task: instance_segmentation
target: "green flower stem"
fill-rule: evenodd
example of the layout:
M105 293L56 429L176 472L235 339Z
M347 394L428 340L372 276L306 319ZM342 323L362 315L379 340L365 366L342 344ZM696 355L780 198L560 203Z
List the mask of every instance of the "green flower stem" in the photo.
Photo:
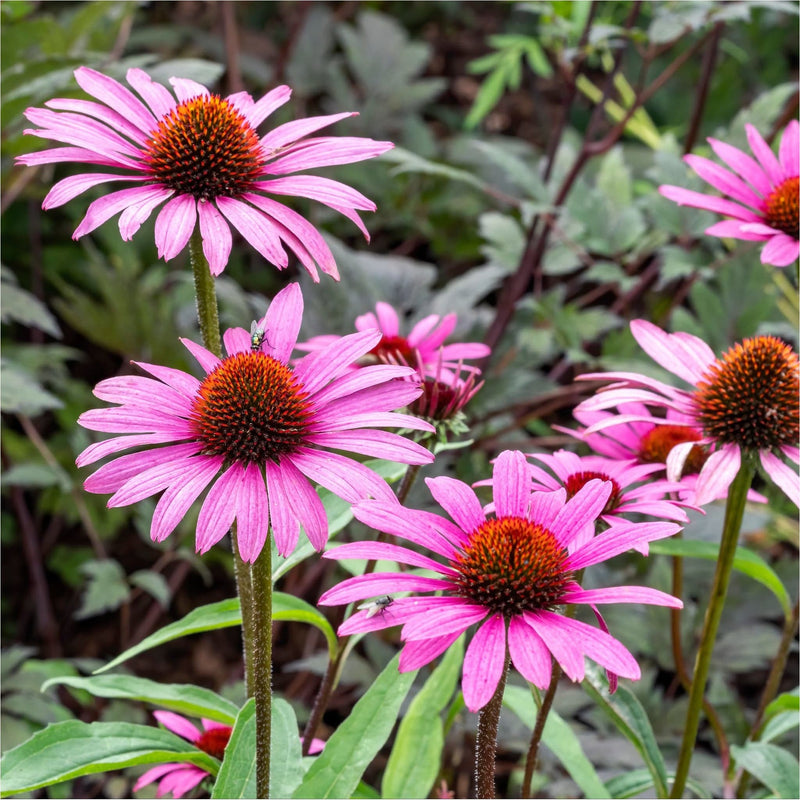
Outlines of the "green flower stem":
M237 527L235 521L231 529L233 549L234 572L237 591L240 601L240 606L242 617L244 674L245 678L245 690L247 698L253 697L255 681L254 670L255 658L254 643L252 637L245 636L245 631L253 631L253 611L254 605L250 566L247 562L243 561L239 554ZM269 547L269 541L264 545Z
M700 714L714 645L727 593L748 491L752 482L754 468L747 455L743 454L741 467L729 488L720 549L709 602L705 617L694 668L686 722L673 785L670 798L679 798L683 796L699 725Z
M216 355L221 356L221 339L214 278L211 274L208 263L203 253L201 236L197 226L190 239L190 259L192 267L195 287L198 319L204 346Z
M510 661L507 651L502 674L495 692L491 700L480 710L478 724L476 742L476 764L477 798L495 798L495 781L497 733L503 697Z
M272 661L272 574L270 541L268 539L250 570L253 594L252 612L250 621L251 629L244 631L245 641L251 640L254 654L252 693L255 699L256 718L256 798L269 798L269 790L271 746L271 702L272 696L271 683ZM243 629L246 620L243 614Z

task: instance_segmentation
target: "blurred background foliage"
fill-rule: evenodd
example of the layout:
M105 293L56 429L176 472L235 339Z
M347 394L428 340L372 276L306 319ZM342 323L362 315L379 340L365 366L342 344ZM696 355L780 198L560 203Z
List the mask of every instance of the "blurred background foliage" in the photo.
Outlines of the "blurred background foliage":
M575 444L550 426L571 424L571 409L590 389L572 382L579 372L606 368L655 369L629 336L627 322L637 316L703 337L717 351L757 331L777 333L797 345L796 274L762 267L756 247L703 236L712 215L672 204L655 192L661 182L703 188L680 159L689 150L708 155L707 135L744 147L744 123L751 122L770 140L797 112L797 5L789 2L416 2L179 2L3 2L2 6L2 345L3 749L11 748L43 724L75 715L83 719L144 718L142 710L64 689L37 690L49 676L86 672L195 606L234 595L228 559L220 546L201 559L194 555L191 517L161 546L147 537L152 504L107 510L104 497L84 493L74 458L93 438L74 421L96 402L90 391L99 380L133 370L131 359L196 369L177 337L198 337L186 254L166 264L156 259L151 220L126 244L111 221L77 243L70 238L93 194L43 214L40 203L54 181L76 170L72 165L18 168L12 158L44 144L24 134L23 110L54 97L80 97L72 70L85 64L123 80L127 68L142 67L159 81L179 74L226 93L246 89L257 97L280 82L293 86L292 101L269 121L354 109L361 115L338 124L334 133L393 139L397 147L377 162L335 168L335 175L376 200L368 246L349 223L324 207L296 205L329 239L343 279L317 287L294 265L281 274L246 246L237 247L217 285L223 326L248 326L286 281L301 280L305 298L304 336L351 332L354 319L382 299L398 307L408 325L428 313L458 313L457 339L489 342L495 350L483 373L487 383L469 407L472 446L438 458L434 469L471 481L486 477L489 460L507 446L535 452ZM763 588L739 576L715 666L714 686L736 732L765 673L781 614ZM132 662L136 674L171 682L194 682L241 696L239 639L235 631L221 631L161 648ZM644 679L633 688L658 723L658 739L674 743L683 721L664 637L648 619L648 608L632 623L629 609L613 628L645 662ZM298 625L276 625L276 688L295 705L302 722L322 668L321 639ZM769 486L759 486L772 500L749 515L746 537L796 593L797 528L793 508ZM611 730L569 689L558 694L557 709L573 723L603 775L634 769L637 755L596 745ZM354 655L325 723L331 725L394 652L384 641L366 639ZM280 587L314 602L332 577L333 564L311 558L290 571ZM707 562L692 562L684 626L689 649L712 572ZM124 797L132 784L120 776L98 776L49 793L77 791ZM508 782L517 782L525 738L504 718ZM690 525L690 536L712 540L719 535L719 508ZM559 763L544 760L550 793L573 791ZM470 758L445 777L460 797L469 790ZM551 221L546 246L527 274L529 250L545 219ZM451 726L447 746L458 753L470 737L469 720ZM620 559L614 581L646 569L640 561ZM666 582L664 560L650 559L648 580ZM623 126L619 121L654 80L657 85ZM417 486L411 503L428 503L426 490ZM713 789L713 742L705 740Z

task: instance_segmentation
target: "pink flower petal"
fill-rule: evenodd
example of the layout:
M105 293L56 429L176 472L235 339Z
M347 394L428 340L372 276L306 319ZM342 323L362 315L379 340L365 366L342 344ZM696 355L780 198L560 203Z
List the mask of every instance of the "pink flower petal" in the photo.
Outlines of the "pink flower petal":
M434 455L420 445L400 435L380 430L329 432L310 435L307 441L320 446L347 451L406 464L424 464L433 463Z
M378 328L386 337L395 337L399 335L400 330L400 326L399 318L396 311L390 304L379 301L376 305L376 314L369 313L358 318L356 324L357 329L362 330L367 327Z
M294 120L283 124L273 129L261 139L261 145L268 153L293 143L306 136L345 118L356 115L356 112L344 112L326 116L311 117Z
M347 579L339 584L323 593L318 602L319 605L335 605L347 603L387 594L393 594L398 592L452 590L452 582L442 579L417 576L409 573L385 574L364 574Z
M178 195L167 202L156 218L155 227L155 239L159 257L163 257L165 261L171 260L185 248L194 230L197 216L195 199L188 195Z
M678 204L702 209L732 217L736 219L755 222L761 220L760 216L751 210L726 199L704 194L676 186L662 185L658 190L660 194Z
M76 459L76 466L81 467L89 465L106 456L131 447L154 444L160 444L174 440L174 434L162 432L155 434L145 434L122 436L104 440L88 446Z
M681 526L674 523L656 522L648 523L612 523L607 530L600 533L570 555L565 563L564 568L573 571L602 562L633 548L640 549L644 543L671 536L681 530Z
M513 616L509 622L508 639L509 652L513 663L516 668L525 679L541 689L546 689L549 685L552 673L552 657L550 651L535 630L518 616Z
M352 334L339 338L329 345L302 358L295 366L295 374L302 381L307 392L314 394L331 380L346 372L352 363L371 350L381 340L378 331L370 330Z
M156 128L157 120L150 111L132 92L110 77L87 67L79 67L74 73L77 82L86 92L110 107L119 110L122 106L122 112L128 120L134 124L144 133L149 135Z
M251 462L241 473L238 495L236 499L237 541L240 557L245 561L253 563L259 555L267 540L273 498L271 494L272 489L269 465L267 469L267 486L270 492L268 505L268 489L265 485L260 469ZM276 530L275 534L277 543L278 537ZM292 548L296 542L296 536Z
M206 552L226 535L232 527L238 506L238 494L243 478L243 467L238 464L233 464L227 470L223 471L212 485L202 505L198 518L196 530L196 552L202 554Z
M136 202L130 204L122 210L118 222L121 238L125 241L130 241L135 234L156 208L164 202L164 190L159 190L143 196Z
M73 233L73 239L78 239L94 230L115 215L130 206L158 198L162 201L173 195L173 190L156 185L128 188L115 192L97 199L90 204L84 217Z
M460 634L452 634L448 636L436 637L417 641L407 642L401 652L399 662L399 672L405 672L415 670L429 663L446 650L459 638Z
M255 183L256 188L267 193L312 199L329 206L335 205L339 207L343 206L366 211L376 211L375 203L356 190L340 182L327 178L309 175L294 175Z
M796 506L800 506L800 476L796 470L785 464L782 460L772 453L763 449L760 453L760 460L764 469L777 486L783 491Z
M292 511L302 526L313 547L319 552L323 549L327 541L328 533L328 522L324 507L318 495L300 471L289 460L284 458L277 469L270 471L269 486L272 492L275 485L275 476L279 474L280 488L284 501L291 505ZM283 556L289 554L279 550Z
M150 364L143 362L134 361L132 363L137 365L157 378L164 383L190 399L194 398L201 384L195 377L176 369Z
M461 602L450 605L441 605L433 612L427 614L421 613L406 622L403 628L401 638L405 641L411 641L462 632L472 625L486 618L490 612L486 607L470 603L458 597Z
M639 319L632 321L630 325L631 331L637 342L651 358L663 367L694 386L709 367L716 359L712 350L702 340L688 334L680 336L676 334L670 335L648 321Z
M732 238L749 241L761 241L770 236L774 235L771 229L758 223L744 223L738 220L723 220L705 229L705 234L722 238ZM770 230L769 234L754 232L752 228Z
M449 567L443 565L426 556L401 546L384 542L370 541L354 542L333 547L326 552L326 558L343 559L388 560L417 567L453 577L457 576L456 571Z
M263 322L263 329L265 333L266 353L282 363L288 364L295 346L301 323L304 305L302 293L297 283L292 283L285 287L273 298Z
M213 203L200 200L197 204L197 211L204 255L209 264L210 273L215 276L221 274L228 262L232 246L232 237L229 225Z
M704 505L713 500L727 495L727 490L739 470L741 462L741 453L737 444L727 444L709 456L698 475L695 501L697 505Z
M498 614L491 617L478 629L468 647L464 659L462 685L465 704L470 711L476 712L490 701L496 690L505 668L506 640L505 620Z
M585 483L581 488L564 506L558 513L551 524L550 529L562 547L569 547L577 533L582 531L586 526L594 523L607 503L613 489L612 482L593 479Z
M158 119L165 117L177 106L176 100L164 86L152 80L148 74L139 68L130 68L126 74L126 80L140 95Z
M470 533L484 523L486 518L479 500L474 491L466 484L458 480L444 476L436 478L426 478L425 482L434 498L450 516L456 524L466 532Z
M154 717L165 727L172 732L193 743L194 743L201 737L201 732L190 722L185 717L169 711L159 711L153 712Z
M180 104L197 96L206 96L210 95L210 91L204 86L190 79L171 77L169 81L173 88Z
M702 179L724 194L758 211L763 211L763 199L741 180L723 168L706 158L690 154L683 158Z
M783 171L779 162L775 155L754 126L746 123L745 128L749 145L751 150L769 178L770 182L773 187L779 186L784 177Z
M797 260L800 253L800 241L784 234L778 234L771 239L764 247L761 254L761 262L767 264L780 267L788 266Z
M139 777L133 787L133 791L136 792L167 774L176 770L182 769L185 765L178 763L168 763L159 765L148 770Z
M141 181L145 178L133 176L121 176L116 174L96 173L89 173L70 176L54 184L43 201L42 208L48 210L62 205L88 190L96 186L115 181Z
M174 798L182 798L184 794L196 786L204 779L208 777L209 773L191 764L185 764L179 769L174 770L166 775L166 776L159 784L158 791L161 796L171 792Z
M598 604L619 603L627 603L646 604L682 608L683 604L679 599L658 590L646 587L632 586L605 587L591 590L583 589L577 586L562 595L561 602L568 603Z
M183 344L195 358L206 373L209 374L215 370L222 362L218 357L200 345L188 339L181 337L180 340Z
M233 226L257 252L280 269L284 269L288 264L288 257L282 247L278 236L270 219L252 206L230 197L217 197L215 201L218 209Z
M125 117L113 109L96 102L77 99L54 98L44 104L49 108L57 110L74 112L89 116L107 125L115 131L132 140L140 146L145 146L149 138Z
M351 163L376 157L395 146L390 142L380 142L359 137L322 137L315 139L308 139L286 148L285 153L269 164L268 171L270 175L283 175L305 169Z
M274 88L257 101L254 104L245 116L252 127L256 128L269 116L278 108L284 105L290 98L292 93L290 87L282 85Z
M523 454L518 451L507 450L500 453L494 464L493 473L493 495L497 517L516 517L523 518L527 516L531 493L531 484L528 473L528 465Z
M362 367L350 373L340 377L315 393L315 399L318 404L326 404L339 398L351 395L357 395L373 386L400 378L408 377L416 373L410 368L386 364L380 364ZM404 402L397 405L405 405Z
M798 152L800 149L800 124L797 119L793 119L788 124L783 133L779 150L779 158L785 178L797 176L800 174L800 156Z
M111 403L127 403L141 406L146 409L156 404L161 412L173 415L186 416L191 411L192 403L187 397L161 382L141 376L128 375L102 380L94 388L93 393L97 398Z

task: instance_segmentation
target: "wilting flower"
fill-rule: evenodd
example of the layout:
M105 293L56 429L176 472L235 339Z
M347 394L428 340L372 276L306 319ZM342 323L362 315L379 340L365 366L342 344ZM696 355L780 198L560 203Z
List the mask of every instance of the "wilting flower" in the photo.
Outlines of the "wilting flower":
M154 711L154 715L159 722L172 732L194 744L198 749L221 761L232 732L232 727L207 719L202 719L203 731L199 731L191 722L182 716L168 711ZM148 770L138 779L133 788L135 792L158 780L157 798L171 791L174 798L180 798L211 774L207 771L191 763L179 762L162 764Z
M340 636L403 624L400 671L417 669L443 653L468 627L479 624L465 653L462 685L465 702L470 711L480 709L492 698L504 669L507 647L513 664L525 679L543 688L549 684L553 657L573 681L584 677L584 656L588 656L618 676L639 679L639 666L628 650L608 633L595 605L606 603L629 602L681 607L680 600L651 588L624 586L583 590L574 579L578 571L650 541L675 534L680 526L667 522L634 523L613 519L606 529L587 539L581 534L601 516L613 489L609 481L591 480L568 501L565 490L531 492L528 465L522 452L505 450L495 461L493 475L493 514L486 513L472 487L449 477L425 479L431 493L452 519L380 500L366 500L354 506L354 514L362 523L436 553L443 562L403 546L372 541L347 544L324 553L327 558L387 559L434 573L435 578L409 572L365 574L350 578L324 593L319 602L325 605L341 604L398 592L439 592L432 596L397 597L381 614L368 609L356 612L339 629ZM588 604L598 617L601 629L556 613L560 605Z
M683 158L701 178L726 196L717 197L670 185L659 186L659 193L679 204L708 210L732 218L712 225L705 232L714 236L766 242L761 254L761 262L782 267L794 263L800 253L798 226L799 125L795 119L784 130L777 158L753 125L746 125L747 138L755 160L740 150L724 142L709 138L712 149L733 172L727 170L710 160L696 155L687 155Z
M309 481L314 481L351 503L370 496L387 500L395 497L384 480L363 464L333 451L342 450L410 464L430 463L434 457L422 446L381 428L394 427L430 431L434 428L417 417L392 412L417 398L421 388L401 379L412 371L402 366L377 365L354 372L348 366L373 347L380 337L377 331L349 335L289 366L304 307L300 288L292 283L276 296L258 327L260 343L254 350L250 333L242 328L230 329L223 335L228 357L220 358L191 341L181 340L207 373L202 381L175 369L142 363L138 365L155 377L125 376L102 381L93 391L98 398L121 405L84 412L78 422L89 429L124 435L91 445L76 460L80 467L130 447L148 445L145 450L122 456L104 465L86 480L86 490L97 493L113 492L108 507L128 505L163 491L152 518L151 537L160 542L173 531L195 500L210 485L197 520L196 551L205 552L225 535L236 518L240 556L253 562L262 549L271 525L279 552L286 556L297 544L300 524L316 549L323 549L329 529L323 504Z
M38 127L24 132L69 145L20 156L16 161L28 165L69 162L106 167L113 171L84 173L60 180L47 194L42 207L48 209L62 205L90 188L114 181L132 182L133 187L116 191L92 202L72 238L78 239L120 212L119 227L123 239L129 241L153 210L164 204L155 221L155 240L159 255L169 261L183 250L198 222L203 249L213 275L223 272L232 246L231 225L266 259L281 269L288 265L285 243L316 281L317 267L338 279L334 257L318 231L300 215L270 196L297 196L319 201L348 217L369 237L357 211L375 211L374 203L350 187L328 178L291 174L308 169L355 162L377 156L393 147L392 143L357 137L311 137L317 131L355 112L300 119L285 123L260 136L256 131L269 115L289 100L291 88L280 85L255 102L245 91L223 98L190 79L170 78L175 95L140 69L129 69L126 80L142 99L114 79L84 66L74 72L79 86L98 101L55 98L46 103L47 109L28 108L24 115Z
M186 739L202 751L219 760L223 758L225 749L230 739L232 727L207 719L202 719L203 731L199 731L189 720L177 714L166 711L157 711L153 714L159 722L172 732ZM133 788L136 792L158 779L157 798L171 791L174 798L179 798L199 784L210 773L193 764L180 762L163 764L150 769L140 776ZM315 754L324 750L325 742L316 738L312 740L309 754Z
M800 505L800 476L782 460L782 455L797 464L800 460L797 444L800 433L800 361L790 346L774 336L759 336L743 340L718 359L704 341L687 333L668 334L646 320L635 320L630 324L634 337L647 354L663 367L693 386L692 392L680 389L637 373L620 372L586 374L580 378L621 381L580 404L576 410L593 412L635 402L670 409L684 419L686 427L701 431L703 436L698 442L692 438L673 445L667 458L667 478L679 478L685 462L699 443L714 448L702 466L696 483L696 502L701 505L725 493L739 470L742 457L758 456L766 473L796 504ZM676 424L645 409L642 413L609 416L586 429L591 434L634 422L643 422L655 425Z
M441 318L437 315L429 315L415 324L406 338L400 334L400 320L396 311L389 303L377 302L375 313L369 312L358 317L354 323L358 331L377 330L382 334L380 340L370 352L371 360L387 363L406 363L414 366L417 362L416 350L426 372L435 377L437 373L447 379L453 376L453 371L461 368L474 371L474 367L460 363L466 360L484 358L490 354L490 348L482 343L461 343L443 344L456 327L457 315L453 312ZM334 335L323 335L312 338L298 348L302 350L315 350L328 345L332 341L338 338Z

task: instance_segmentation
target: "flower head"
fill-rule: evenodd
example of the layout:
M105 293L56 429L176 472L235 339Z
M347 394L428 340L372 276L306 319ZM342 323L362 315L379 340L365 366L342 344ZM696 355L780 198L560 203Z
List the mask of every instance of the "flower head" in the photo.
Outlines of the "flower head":
M669 427L676 424L701 433L701 437L663 437L671 446L666 461L668 479L677 479L698 445L708 445L712 451L701 466L696 485L696 502L701 505L725 493L740 467L742 456L758 456L765 471L795 504L800 505L800 476L782 460L782 455L797 464L800 460L797 444L800 433L800 363L794 350L775 336L758 336L743 340L718 359L705 342L687 333L668 334L646 320L636 320L631 323L632 333L639 344L657 363L693 386L691 391L676 388L638 373L598 373L579 376L583 379L600 379L621 381L578 405L577 412L594 412L633 402L673 410L681 422L658 416L645 407L635 413L612 415L596 422L587 429L588 435L638 422Z
M491 351L489 347L481 343L463 343L443 344L456 327L457 315L453 312L441 318L437 315L429 315L414 325L407 336L401 335L398 312L388 303L378 301L375 313L369 312L356 318L355 326L358 331L377 330L382 336L363 362L401 363L414 365L418 363L417 351L426 374L448 380L454 376L454 370L478 371L473 367L461 364L467 360L487 357ZM312 351L325 346L338 337L330 335L316 336L298 348Z
M28 108L24 115L38 127L24 132L68 145L17 157L17 162L28 165L68 162L102 166L112 171L78 174L57 182L45 198L42 208L49 209L62 205L92 187L119 180L133 185L93 201L72 237L78 239L120 212L119 227L123 240L129 240L155 209L163 205L155 222L155 239L159 256L169 260L182 252L197 224L211 272L216 276L226 267L232 244L231 225L266 259L282 270L288 265L285 243L316 281L318 268L338 279L338 272L332 253L317 230L299 214L271 197L289 195L317 200L348 217L369 237L357 211L375 211L374 203L350 187L328 178L291 174L311 168L350 163L378 156L394 145L361 137L311 137L315 132L355 112L293 120L259 136L257 129L271 113L288 101L292 90L280 85L256 101L245 91L222 98L192 80L171 78L174 94L139 69L130 69L125 77L138 96L112 78L84 66L75 71L76 82L97 101L56 98L45 103L48 108Z
M232 732L232 727L206 719L202 719L203 731L199 730L183 716L167 711L157 711L153 714L159 722L172 732L194 744L197 748L217 759L222 759ZM162 764L148 770L138 778L133 788L136 792L158 779L157 798L171 791L174 798L181 798L211 773L191 763L180 762Z
M361 542L343 545L325 553L328 558L387 559L432 572L436 578L410 573L360 575L346 580L323 594L320 604L343 604L378 595L401 592L439 592L433 596L396 597L382 615L359 610L338 629L342 635L403 624L400 671L414 670L436 658L473 624L479 625L465 653L462 685L466 706L475 712L492 698L505 665L506 649L522 677L542 688L549 684L553 656L573 681L584 677L584 654L616 674L638 680L640 667L626 648L606 631L556 613L560 606L573 603L590 605L603 626L596 604L630 602L681 607L678 599L647 587L614 587L583 590L574 579L578 571L649 541L673 535L680 527L667 522L635 523L613 520L605 530L588 539L581 534L601 516L613 489L609 481L591 480L568 501L565 490L531 492L529 467L522 452L504 451L495 461L493 475L493 513L486 513L472 488L448 476L425 480L434 498L454 521L429 512L412 510L381 500L367 500L354 506L355 516L365 524L440 555L442 562L404 546L377 542Z
M726 196L722 198L664 184L658 189L662 195L680 204L708 210L732 218L713 225L706 230L708 235L766 242L761 254L761 262L782 267L796 261L800 252L798 225L799 123L793 119L784 131L777 158L753 125L746 125L747 138L755 160L737 148L715 139L707 139L715 153L733 172L727 170L708 159L692 154L683 158L701 178Z
M202 554L223 537L237 519L239 555L251 562L259 555L271 524L279 552L286 556L297 544L300 524L317 550L327 541L327 521L322 502L309 481L314 481L351 503L369 496L393 499L389 485L368 467L335 451L343 450L404 463L421 464L434 460L426 448L381 428L396 427L430 431L434 428L420 418L392 412L417 398L421 388L401 379L412 371L401 366L377 365L352 373L348 365L373 347L380 335L370 331L347 336L289 366L302 316L302 293L294 283L277 294L258 328L264 332L257 349L253 347L253 336L243 328L230 329L223 335L228 357L220 358L193 342L181 340L206 373L202 381L175 369L142 363L138 365L155 378L128 376L104 380L95 389L95 396L119 406L86 411L78 422L89 429L124 435L91 445L76 460L80 467L130 447L147 446L145 450L122 456L104 465L86 480L86 490L97 493L113 492L108 507L124 506L163 491L152 518L151 537L159 542L171 533L196 499L210 486L201 508L197 524L196 547Z

